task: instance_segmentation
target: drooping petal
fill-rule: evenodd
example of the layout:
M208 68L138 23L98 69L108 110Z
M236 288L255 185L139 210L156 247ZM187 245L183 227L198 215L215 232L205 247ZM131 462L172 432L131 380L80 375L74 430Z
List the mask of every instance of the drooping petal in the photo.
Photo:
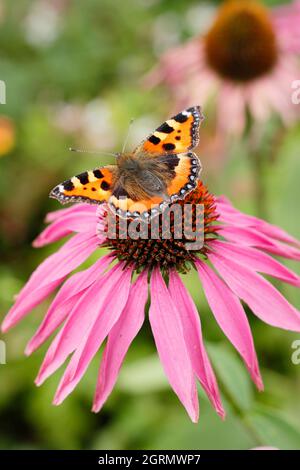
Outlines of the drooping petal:
M63 219L65 217L69 215L78 213L91 214L96 214L97 209L95 206L88 204L83 203L81 204L74 204L73 206L66 208L61 209L51 212L46 215L45 222L49 223L53 222L59 219Z
M96 232L97 219L94 212L88 212L84 211L80 212L78 211L66 215L62 218L59 218L53 222L40 233L38 237L34 240L33 245L35 247L41 247L54 242L68 235L73 232L84 233L90 232L93 236Z
M165 80L167 80L170 87L176 89L176 87L181 85L186 77L187 70L196 70L199 66L199 60L201 60L201 52L200 45L198 40L192 40L183 45L166 52L161 58L161 64L147 73L143 80L143 85L146 87L153 87Z
M296 260L300 260L300 250L291 246L284 244L269 237L260 231L254 228L247 227L240 227L232 225L231 226L223 226L219 228L219 233L223 236L228 240L236 243L241 245L252 246L256 247L271 253L277 255L287 258Z
M118 266L115 272L119 271L120 276L117 285L113 283L109 284L111 288L110 293L105 299L97 313L90 328L87 331L73 355L59 384L53 403L58 406L73 390L81 379L91 361L99 349L102 343L120 317L125 306L129 295L132 270L128 268L124 270L122 266Z
M47 313L38 329L27 345L25 352L28 355L37 349L59 326L67 317L75 305L80 299L83 294L99 277L107 267L111 261L111 255L106 255L100 259L89 268L75 274L66 281L61 288L50 306Z
M228 338L240 354L244 361L254 382L259 390L263 389L263 385L259 370L259 368L252 336L249 324L244 310L237 297L215 273L210 267L199 260L195 264L208 302L218 324Z
M69 315L63 327L54 339L47 352L35 383L39 385L56 370L61 366L68 356L82 344L82 341L88 337L90 331L94 324L98 325L97 320L98 316L106 318L109 314L109 308L113 310L116 316L115 306L120 310L125 298L125 303L128 295L129 286L127 286L129 274L127 270L123 272L123 265L118 264L105 274L100 275L98 279L86 290ZM114 320L113 313L111 318L108 322L108 324Z
M257 229L258 228L266 235L273 238L288 244L295 245L296 247L300 247L300 241L281 228L267 222L261 219L257 219L255 220L259 221L256 225Z
M254 313L261 319L270 325L293 331L300 331L300 313L283 297L281 293L274 288L269 282L260 275L241 264L215 253L210 253L209 258L227 284L236 295L246 302Z
M106 346L103 355L100 367L93 407L93 412L99 412L105 402L110 394L116 382L121 365L128 350L130 345L140 329L144 321L144 314L145 306L148 296L148 291L147 272L143 272L138 278L131 288L127 302L123 311L119 319L109 333Z
M254 82L250 83L246 86L244 90L247 95L247 102L250 113L256 122L264 124L263 123L267 120L270 115L271 110L270 107L270 103L267 96L266 92L266 88L269 84L264 82L266 81L261 80Z
M231 259L234 255L234 259L240 263L254 270L270 275L294 286L300 287L300 277L295 273L270 256L260 250L247 246L241 246L228 242L224 242L220 240L213 240L210 244L216 252L221 254L225 257Z
M300 4L299 0L295 0L287 4L283 4L272 9L272 17L276 31L277 36L281 49L287 53L293 53L300 54L300 33L299 29L300 15Z
M86 260L98 246L98 241L96 235L92 237L90 234L76 234L61 247L59 251L47 258L34 272L27 283L23 288L18 295L15 303L5 318L2 325L2 331L6 331L18 322L28 313L48 296L65 278L68 274Z
M180 316L166 286L159 269L157 267L153 272L151 278L151 304L149 312L149 318L157 349L160 358L167 377L173 389L186 409L193 422L197 422L199 413L197 392L194 373L184 337Z
M245 115L246 117L245 108L246 110L245 94L243 88L235 84L231 84L229 81L225 81L221 84L217 98L217 126L221 131L241 135L245 126ZM228 119L228 115L230 115L230 119Z
M191 297L176 271L172 270L169 277L169 291L180 315L184 335L186 344L190 357L193 368L201 384L205 390L209 398L219 415L223 418L225 417L225 412L222 405L219 391L216 379L208 356L203 342L200 318L195 305Z
M226 223L230 225L250 227L255 228L262 232L270 238L281 241L288 244L295 245L296 247L300 247L300 241L281 228L267 222L262 219L256 217L248 214L245 214L233 207L231 203L227 199L223 197L218 197L216 205L219 216L219 220Z

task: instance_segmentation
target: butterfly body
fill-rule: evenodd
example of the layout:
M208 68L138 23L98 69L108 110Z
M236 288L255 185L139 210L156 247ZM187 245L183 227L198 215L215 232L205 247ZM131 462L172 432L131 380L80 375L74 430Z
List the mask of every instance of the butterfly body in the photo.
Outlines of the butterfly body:
M173 176L173 171L163 159L161 155L150 159L146 154L133 154L121 154L117 159L117 163L119 179L119 183L127 192L132 199L136 201L140 199L155 196L165 196L167 193L167 186Z
M116 164L104 166L91 171L87 171L64 182L54 188L49 195L63 203L74 202L87 202L95 204L107 203L112 211L122 217L129 218L148 219L163 211L167 205L179 199L183 199L195 187L201 171L201 163L197 156L190 150L198 144L198 135L200 122L203 118L200 107L192 107L180 113L164 123L139 146L133 153L116 153Z

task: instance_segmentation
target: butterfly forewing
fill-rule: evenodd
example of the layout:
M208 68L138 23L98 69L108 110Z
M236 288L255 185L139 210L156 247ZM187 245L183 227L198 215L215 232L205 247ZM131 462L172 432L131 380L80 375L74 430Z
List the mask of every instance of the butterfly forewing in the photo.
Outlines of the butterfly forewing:
M77 202L86 202L94 204L99 204L109 200L117 178L117 169L116 165L110 165L102 167L93 170L84 172L69 179L57 186L51 191L50 196L57 199L62 203Z
M194 148L199 144L199 129L201 122L204 118L202 114L200 106L195 106L182 111L165 122L154 131L154 133L150 134L134 152L151 154L180 153L185 152Z
M136 148L133 154L128 154L128 159L134 158L135 164L128 174L128 164L126 170L120 165L108 165L91 171L87 171L68 180L57 186L49 194L63 203L74 202L86 202L97 204L108 202L111 209L122 217L147 219L163 211L168 204L179 199L183 199L195 187L201 171L201 165L197 156L189 151L198 145L199 139L199 127L203 118L200 106L195 106L182 111L165 122L160 126ZM122 159L126 161L127 155L122 154Z

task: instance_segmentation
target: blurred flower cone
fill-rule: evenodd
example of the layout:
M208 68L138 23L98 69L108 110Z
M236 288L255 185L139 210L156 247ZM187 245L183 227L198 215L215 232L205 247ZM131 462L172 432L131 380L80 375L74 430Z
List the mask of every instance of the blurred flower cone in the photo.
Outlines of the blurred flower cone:
M171 49L161 57L158 66L145 77L145 86L152 87L162 83L170 89L177 109L198 103L206 107L213 99L216 115L217 131L241 136L246 129L249 117L260 126L274 114L278 115L284 124L288 126L298 120L300 115L299 106L293 105L291 97L291 87L294 80L299 76L300 70L299 56L300 50L300 40L297 45L297 26L300 20L299 2L295 2L282 9L267 10L260 2L253 0L248 1L226 0L218 10L210 28L206 34L197 36L181 46Z

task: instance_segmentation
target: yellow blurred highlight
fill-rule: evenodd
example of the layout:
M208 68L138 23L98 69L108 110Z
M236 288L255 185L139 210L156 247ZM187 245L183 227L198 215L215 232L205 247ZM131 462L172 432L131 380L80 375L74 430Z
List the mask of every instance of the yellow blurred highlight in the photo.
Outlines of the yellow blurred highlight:
M2 116L0 116L0 157L4 156L10 152L14 148L15 144L15 136L16 138L15 131L15 126L12 120L6 117Z

